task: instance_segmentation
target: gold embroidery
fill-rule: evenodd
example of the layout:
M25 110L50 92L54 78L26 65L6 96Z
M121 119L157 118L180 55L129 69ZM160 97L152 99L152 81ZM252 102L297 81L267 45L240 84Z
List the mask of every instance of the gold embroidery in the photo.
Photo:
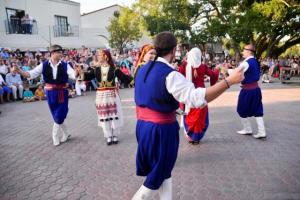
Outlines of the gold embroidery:
M100 84L100 88L107 87L113 87L113 81L101 81Z

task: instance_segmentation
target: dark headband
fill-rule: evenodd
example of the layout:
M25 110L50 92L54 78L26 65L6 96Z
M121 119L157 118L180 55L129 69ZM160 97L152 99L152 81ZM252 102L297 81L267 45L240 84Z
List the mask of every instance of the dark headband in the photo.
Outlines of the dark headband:
M51 53L55 52L64 51L62 50L64 49L61 48L57 49L50 51Z

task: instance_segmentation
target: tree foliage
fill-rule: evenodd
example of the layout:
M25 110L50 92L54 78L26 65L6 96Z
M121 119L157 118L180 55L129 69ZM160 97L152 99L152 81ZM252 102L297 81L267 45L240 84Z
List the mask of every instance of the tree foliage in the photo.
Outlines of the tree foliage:
M259 57L265 51L267 56L278 56L290 47L300 42L300 8L297 0L208 0L196 0L192 1L186 0L139 0L132 8L141 15L145 20L146 27L150 34L154 35L162 31L172 31L181 41L196 44L203 44L207 42L212 42L221 41L225 38L229 39L231 45L237 56L240 51L240 44L245 43L255 43Z
M140 39L142 35L143 26L142 19L132 10L126 7L122 7L124 8L121 8L119 13L116 12L111 20L109 25L107 29L110 34L109 39L109 43L111 47L119 49L122 52L125 47L129 44Z

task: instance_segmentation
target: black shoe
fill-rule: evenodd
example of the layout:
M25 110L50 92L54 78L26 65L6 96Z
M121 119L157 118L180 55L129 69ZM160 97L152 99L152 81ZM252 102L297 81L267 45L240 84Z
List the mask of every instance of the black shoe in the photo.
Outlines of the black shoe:
M118 144L118 140L117 136L113 136L113 140L112 138L113 144Z
M197 141L189 141L188 140L189 144L195 145L197 145L201 142Z
M107 142L106 143L108 146L112 144L113 144L112 138L110 136L108 139L107 137Z

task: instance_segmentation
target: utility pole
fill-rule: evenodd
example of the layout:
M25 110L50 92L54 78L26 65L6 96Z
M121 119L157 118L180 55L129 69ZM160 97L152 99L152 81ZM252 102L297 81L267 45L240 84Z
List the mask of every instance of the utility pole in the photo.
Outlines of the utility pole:
M49 48L52 44L51 43L51 25L49 25Z

